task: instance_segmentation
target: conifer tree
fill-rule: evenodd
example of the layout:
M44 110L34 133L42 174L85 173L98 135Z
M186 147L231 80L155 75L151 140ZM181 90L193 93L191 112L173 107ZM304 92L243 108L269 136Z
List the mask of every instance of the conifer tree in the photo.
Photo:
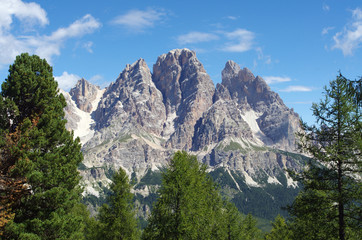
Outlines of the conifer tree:
M107 204L105 204L100 208L98 216L99 222L98 227L98 231L96 239L112 240L115 239L125 239L130 240L135 239L139 239L140 233L137 227L137 223L134 210L133 203L133 195L130 191L131 186L130 186L127 174L121 167L118 172L115 173L113 177L113 181L110 187L110 194L107 198Z
M297 176L297 180L301 181L304 187L303 191L298 195L294 203L289 207L289 211L293 217L293 230L296 235L305 239L350 239L357 234L361 238L361 227L362 185L361 181L362 165L361 155L362 151L362 123L361 118L362 80L350 81L340 74L325 90L325 99L318 104L313 104L312 109L319 126L309 126L303 124L304 132L299 134L301 148L311 155L312 159L308 162L306 170Z
M298 238L293 238L291 229L290 228L283 217L279 215L278 215L272 223L272 228L270 232L265 235L265 240L285 240L300 239Z
M242 221L242 229L241 234L242 238L240 239L251 240L256 240L261 239L261 233L260 229L257 228L256 223L257 225L257 221L251 214L247 214L243 220Z
M4 239L83 239L83 217L79 215L75 209L79 208L81 190L78 186L80 178L77 167L82 160L79 139L73 140L73 134L66 130L63 109L66 105L64 97L58 93L58 83L53 79L52 69L47 62L34 55L21 54L10 67L8 77L2 84L1 99L1 107L6 106L0 110L0 138L1 170L1 174L13 179L21 178L25 180L29 190L12 209L14 216L13 220L7 224ZM17 135L18 139L10 146L6 137Z
M217 190L215 185L207 174L205 165L200 164L195 157L190 155L185 152L176 152L174 156L171 160L168 167L162 175L162 185L159 191L160 195L152 212L147 226L143 233L143 239L227 239L227 229L223 212L223 202Z

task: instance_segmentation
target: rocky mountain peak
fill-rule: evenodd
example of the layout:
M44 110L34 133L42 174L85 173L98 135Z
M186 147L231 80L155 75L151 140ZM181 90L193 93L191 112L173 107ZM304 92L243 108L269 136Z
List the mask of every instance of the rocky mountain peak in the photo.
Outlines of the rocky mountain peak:
M213 83L200 61L197 58L195 52L186 49L178 50L173 50L166 54L161 55L153 67L153 80L156 86L163 94L163 100L166 108L167 122L173 123L164 131L165 135L172 134L167 144L179 149L182 149L191 147L191 141L194 129L193 127L198 119L202 116L202 113L212 105L215 88Z
M236 63L233 61L229 60L225 65L225 66L222 72L222 79L231 79L237 76L240 70L240 66Z
M97 94L100 89L100 87L92 84L83 78L79 80L78 81L75 87L70 90L70 94L72 99L76 104L77 107L81 110L89 113L93 111L94 110L92 104L93 101L97 98Z
M164 166L175 151L182 149L197 155L199 160L209 165L211 169L225 168L232 178L238 176L231 173L237 173L240 178L245 180L246 185L262 187L270 182L281 184L277 179L282 173L282 179L289 178L282 169L289 165L298 168L297 163L289 156L283 155L283 151L295 151L295 133L299 128L299 116L283 104L278 94L272 91L262 78L254 75L248 68L242 68L233 61L228 61L222 73L222 83L215 86L194 52L187 49L176 49L158 57L157 61L153 66L153 75L143 59L139 59L132 64L127 64L115 82L111 83L106 90L98 91L97 101L93 101L95 112L87 113L77 108L76 103L85 110L85 101L92 98L92 87L83 79L78 82L75 88L71 90L74 101L65 93L68 104L66 109L69 129L74 130L75 135L81 137L85 159L82 173L87 194L98 196L109 182L109 174L120 167L126 170L130 177L134 172L138 181L148 172L157 170ZM143 187L134 191L146 197L150 191ZM288 181L284 187L292 186Z
M123 124L122 128L130 127L135 128L141 128L145 130L159 135L162 130L163 121L165 120L165 111L162 99L162 95L153 82L151 73L144 59L140 59L131 65L127 64L125 68L121 73L115 83L112 83L104 94L104 95L97 110L94 115L97 123L97 128L102 128L116 122L118 126L120 121Z

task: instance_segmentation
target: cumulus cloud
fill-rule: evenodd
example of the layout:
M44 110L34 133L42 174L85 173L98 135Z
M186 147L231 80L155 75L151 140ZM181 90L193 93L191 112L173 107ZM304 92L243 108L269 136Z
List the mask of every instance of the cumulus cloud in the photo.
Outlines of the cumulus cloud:
M252 49L254 42L255 34L252 32L245 29L237 29L234 31L230 32L226 32L225 35L231 41L227 43L226 44L223 48L224 51L231 52L244 52Z
M262 78L266 81L267 84L272 84L284 82L288 82L292 80L288 77L271 76L270 76L266 76Z
M68 72L62 72L64 73L60 76L56 76L54 77L55 79L58 83L58 87L66 91L68 91L73 87L74 87L79 79L81 79L82 78L77 75L73 74L69 74Z
M60 28L48 35L40 35L36 32L31 35L24 35L18 36L12 33L11 24L14 17L19 19L21 24L26 24L28 18L34 19L42 25L48 24L48 20L46 17L46 12L38 5L34 3L24 3L20 1L10 1L0 0L0 14L2 20L5 19L5 22L0 21L0 52L2 53L0 56L0 66L12 63L16 56L23 52L27 52L38 55L43 58L46 58L51 64L52 57L56 55L60 55L62 46L64 45L65 41L71 38L80 37L93 32L102 25L92 16L88 14L72 23L68 27ZM4 10L4 6L1 3L6 3L6 6L14 10ZM23 12L32 12L31 10L35 12L27 14ZM90 49L91 45L87 47ZM7 13L4 16L3 13ZM26 10L25 8L30 8Z
M342 31L335 34L333 38L334 42L332 49L338 49L342 50L342 51L345 56L350 55L352 55L355 50L360 47L361 47L362 41L362 10L358 8L356 8L356 9L352 11L352 21L346 25Z
M49 23L45 10L41 8L38 4L32 2L30 3L25 3L20 0L0 0L0 30L1 34L4 30L9 30L13 21L13 15L17 18L22 21L26 21L28 25L29 24L35 24L37 23L41 25L45 25Z
M194 43L205 42L219 39L220 38L216 35L211 33L197 32L191 32L186 34L178 36L177 39L180 44L185 44Z
M304 86L288 86L287 88L279 90L281 92L308 92L312 91L312 88Z
M155 23L161 21L166 15L166 13L162 10L157 10L149 8L149 9L143 11L141 10L131 10L125 14L117 17L111 22L114 24L121 25L133 31L138 32L142 32L147 28L154 27Z

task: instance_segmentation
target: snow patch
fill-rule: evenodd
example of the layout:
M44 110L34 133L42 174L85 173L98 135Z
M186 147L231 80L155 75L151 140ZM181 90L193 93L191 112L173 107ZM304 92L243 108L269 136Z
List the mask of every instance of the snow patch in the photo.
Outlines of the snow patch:
M242 170L243 176L244 174L246 184L249 186L256 187L260 187L260 185L251 178L251 177L247 172L243 171Z
M296 188L298 187L298 182L293 180L289 175L287 171L285 174L287 179L287 187L291 187Z
M237 189L241 192L242 192L239 185L234 178L231 173L229 169L227 169L228 172L230 176L236 185Z
M88 185L87 188L86 186L82 194L84 196L89 195L93 195L97 197L99 197L99 192L91 186Z
M270 139L261 131L257 122L257 119L262 115L259 113L257 113L251 109L241 114L241 117L246 121L250 128L257 143L261 145L264 145L264 143L269 143L269 141L271 145Z
M167 136L168 136L172 134L175 130L174 128L174 124L173 123L177 116L176 111L174 112L170 114L169 113L165 122L164 134L162 135Z
M97 95L94 101L91 102L92 108L92 112L96 110L101 99L106 89L101 89L103 90L98 90L97 93Z
M283 185L278 181L279 180L275 177L268 176L267 182L270 184L278 184Z
M92 128L93 123L94 125L94 121L91 116L91 113L96 110L98 104L102 97L105 90L104 88L103 90L99 90L97 93L96 99L95 100L91 102L92 108L92 112L89 113L81 110L77 107L74 101L75 100L70 99L72 103L74 106L74 114L76 114L80 119L77 123L77 127L74 131L74 137L79 137L82 144L83 145L92 138L94 134L94 130Z

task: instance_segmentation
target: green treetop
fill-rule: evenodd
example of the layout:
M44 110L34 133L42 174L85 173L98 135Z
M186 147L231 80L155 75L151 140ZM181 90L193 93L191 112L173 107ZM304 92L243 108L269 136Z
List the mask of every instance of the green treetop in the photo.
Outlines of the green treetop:
M81 191L78 185L80 178L77 167L82 160L79 139L73 140L73 134L66 130L63 109L66 105L64 97L58 93L58 83L53 79L52 69L45 61L34 55L21 54L10 67L8 78L2 83L0 106L6 106L6 109L1 109L0 114L1 139L0 154L2 154L1 169L1 174L13 179L22 178L26 179L29 194L24 195L13 209L15 216L12 222L6 228L6 238L13 239L82 239L83 218L73 212L73 208L79 208L80 196Z
M297 180L301 181L304 187L289 210L293 218L293 231L304 239L350 239L357 234L361 238L361 213L362 185L361 181L362 163L361 159L362 147L362 123L361 118L362 80L350 81L340 74L325 90L325 98L318 104L313 104L313 112L319 126L311 126L303 125L304 131L299 134L301 148L313 158L308 162L306 170L297 176Z
M241 217L235 206L227 202L222 199L217 188L206 171L206 166L198 162L196 157L183 152L176 152L174 156L170 161L168 167L162 174L162 185L159 191L159 197L151 214L148 225L143 233L143 239L254 239L254 232L243 225L247 226L247 221ZM251 238L242 238L247 235ZM249 232L245 234L244 230Z
M99 221L96 239L103 239L107 240L120 239L125 239L130 240L135 239L139 239L140 233L137 227L137 223L133 206L133 195L130 191L130 186L128 178L125 172L121 167L118 172L114 174L112 183L110 187L110 194L107 198L108 204L105 204L100 208L98 216Z

